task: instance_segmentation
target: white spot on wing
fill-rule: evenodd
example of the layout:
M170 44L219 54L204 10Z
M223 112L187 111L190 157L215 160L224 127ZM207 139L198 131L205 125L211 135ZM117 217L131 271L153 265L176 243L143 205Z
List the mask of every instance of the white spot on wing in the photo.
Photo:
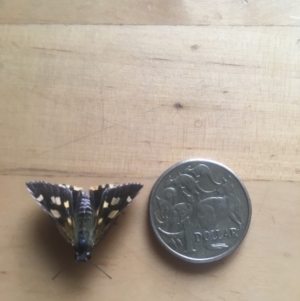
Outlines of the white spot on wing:
M113 218L118 214L119 210L114 210L112 211L111 211L108 217L112 219Z
M113 198L111 202L111 205L115 205L119 203L120 199L118 196L117 198Z
M67 218L67 221L70 226L72 225L72 221L71 218Z
M83 189L81 187L73 186L73 187L75 191L79 191Z
M104 201L103 208L107 208L109 204L107 201Z
M103 219L104 218L100 218L98 221L98 225L100 225L102 223Z
M43 201L43 199L44 199L42 195L41 195L35 199L39 202Z
M65 185L61 184L60 184L57 186L64 188L65 188Z
M60 218L61 217L60 213L56 210L51 209L50 212L51 210L52 215L56 218Z
M93 186L89 189L94 191L97 190L98 190L98 186Z
M60 206L61 205L61 201L60 197L56 197L55 200L56 205Z
M115 185L113 184L108 184L108 187L111 188L115 187Z
M64 206L65 208L69 208L69 201L68 200L64 202Z
M55 204L55 197L53 195L51 198L52 203Z
M129 203L133 200L132 199L129 195L127 198L127 202Z

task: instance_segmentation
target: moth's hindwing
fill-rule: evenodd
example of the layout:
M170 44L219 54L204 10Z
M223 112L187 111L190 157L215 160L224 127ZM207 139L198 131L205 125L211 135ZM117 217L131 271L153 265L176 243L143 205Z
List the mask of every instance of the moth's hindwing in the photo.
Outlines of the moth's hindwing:
M143 185L135 183L129 183L124 185L116 186L112 185L98 186L98 188L92 189L90 191L90 197L95 209L94 221L95 245L99 243L103 238L110 228L113 223L117 217L139 192Z
M75 207L74 200L80 193L80 189L71 186L65 185L49 184L51 183L33 181L33 182L26 183L28 189L37 202L51 218L55 221L58 228L61 233L68 243L73 245L74 241L74 232L75 224L74 213Z

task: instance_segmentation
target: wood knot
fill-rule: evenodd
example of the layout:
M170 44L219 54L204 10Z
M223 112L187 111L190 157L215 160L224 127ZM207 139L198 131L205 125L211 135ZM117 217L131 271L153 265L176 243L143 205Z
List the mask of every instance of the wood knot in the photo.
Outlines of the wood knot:
M173 105L177 110L178 108L178 110L183 108L183 105L178 102Z

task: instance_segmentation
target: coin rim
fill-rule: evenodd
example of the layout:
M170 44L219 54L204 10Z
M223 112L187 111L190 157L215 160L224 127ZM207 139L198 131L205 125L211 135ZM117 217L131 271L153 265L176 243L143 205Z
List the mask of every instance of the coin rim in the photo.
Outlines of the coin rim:
M216 161L207 159L187 159L189 160L184 160L177 163L170 167L164 172L162 174L157 180L152 188L149 199L149 203L148 208L150 219L151 227L156 237L160 242L163 246L167 250L177 257L188 262L197 263L207 263L217 261L229 255L239 247L248 231L250 224L252 216L252 209L251 200L248 192L244 184L239 178L231 169L224 165ZM240 184L244 191L246 198L249 210L248 215L248 220L243 235L239 239L237 243L232 246L226 251L216 256L211 257L207 258L192 258L184 255L177 252L166 244L163 240L155 227L151 212L152 202L153 197L155 191L164 177L170 172L177 167L188 162L211 163L223 168L233 175Z

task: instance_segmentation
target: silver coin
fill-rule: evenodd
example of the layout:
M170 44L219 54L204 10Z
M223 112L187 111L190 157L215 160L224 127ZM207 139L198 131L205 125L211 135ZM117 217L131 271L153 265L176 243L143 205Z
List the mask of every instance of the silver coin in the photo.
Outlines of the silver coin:
M196 159L181 162L173 166L163 173L154 185L150 197L149 209L151 225L156 236L166 249L183 260L196 263L204 263L218 260L228 255L238 247L247 233L251 218L251 202L245 187L235 174L225 166L213 161Z

